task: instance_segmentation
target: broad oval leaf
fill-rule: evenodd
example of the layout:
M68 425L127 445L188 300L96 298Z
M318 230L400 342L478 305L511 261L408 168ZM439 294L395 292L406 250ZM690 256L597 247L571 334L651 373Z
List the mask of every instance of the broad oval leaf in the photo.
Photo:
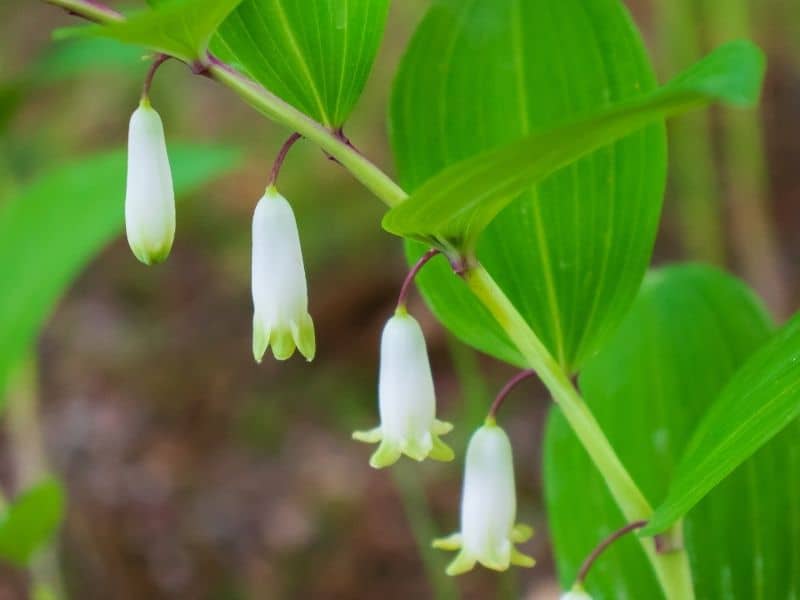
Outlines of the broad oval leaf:
M56 32L56 37L105 37L168 54L189 63L205 58L205 54L212 36L226 17L234 10L241 0L164 0L157 2L150 2L152 8L134 14L126 19L107 24L63 29Z
M292 0L245 0L220 28L213 46L221 58L235 63L268 89L310 116L330 127L340 127L350 114L362 92L380 44L388 12L389 0L306 0L299 2Z
M660 533L679 519L753 453L800 416L800 312L740 369L716 399L695 432L678 468L666 499L657 509L643 535ZM793 450L796 454L800 445L800 435L794 438ZM794 505L793 509L796 513L800 507ZM782 473L780 477L792 475Z
M649 275L628 316L600 353L588 362L580 377L581 390L623 462L652 504L664 498L680 459L696 425L730 377L771 336L771 323L753 294L741 282L710 267L687 265L662 269ZM797 442L800 423L792 431L772 441L685 516L685 536L698 600L743 600L790 597L792 572L800 573L800 523L790 526L797 509L790 502L800 491L800 454ZM582 561L601 539L625 523L604 482L558 409L554 409L548 423L545 442L545 486L549 521L561 584L570 585ZM633 535L614 544L594 566L587 587L595 599L640 598L663 599L652 570Z
M387 213L383 220L384 228L393 233L439 246L469 252L481 233L497 214L530 186L539 182L561 167L650 123L717 101L743 106L751 106L757 102L764 73L763 53L753 44L739 40L722 46L663 87L639 98L635 98L604 109L596 114L540 132L452 165L428 181L407 200Z
M0 354L0 391L4 386L9 371L29 349L53 306L82 267L122 229L126 166L124 151L114 151L84 158L76 162L51 170L0 204ZM180 196L232 168L237 161L236 153L226 148L195 146L172 146L170 156L176 193Z
M529 0L460 1L440 0L428 12L402 61L392 100L391 139L403 185L413 192L447 166L626 99L640 96L655 88L654 76L638 34L622 4L616 0ZM481 236L477 256L558 360L569 369L579 365L624 315L646 269L659 220L665 173L665 143L662 125L655 125L589 155L522 193L494 219ZM439 320L464 341L503 360L522 365L520 355L486 311L442 261L424 268L417 282ZM421 245L409 245L410 259L419 256Z
M0 514L0 558L21 567L26 566L32 556L48 542L56 531L62 520L64 509L64 493L61 485L56 479L48 478L26 490L11 502Z

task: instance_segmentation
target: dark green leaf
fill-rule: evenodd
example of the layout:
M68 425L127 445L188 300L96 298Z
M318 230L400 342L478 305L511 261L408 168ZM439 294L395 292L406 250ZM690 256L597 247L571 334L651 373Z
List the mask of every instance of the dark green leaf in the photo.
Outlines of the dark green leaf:
M448 248L471 250L479 235L501 210L532 185L539 182L558 169L597 149L625 136L650 123L717 101L744 106L751 106L757 101L763 76L764 62L762 52L752 43L741 41L726 44L658 90L605 109L595 114L527 137L455 164L429 180L406 201L386 214L382 224L389 232Z
M64 509L64 495L61 485L54 479L47 479L35 485L24 492L6 507L5 511L0 511L0 558L19 566L25 566L33 554L48 542L56 531L61 522Z
M190 63L205 56L205 52L213 34L228 15L234 10L241 0L171 0L157 3L151 9L137 13L122 21L110 24L64 29L56 32L56 37L104 37L165 53Z
M268 89L310 116L331 127L342 125L355 105L365 84L382 37L390 0L306 0L299 2L292 0L245 0L221 27L213 47L220 57L245 70Z
M401 65L392 101L391 135L403 186L412 191L451 164L578 117L651 91L656 85L643 45L625 10L617 0L530 0L462 1L437 1L421 24ZM647 266L660 214L666 162L663 126L655 125L587 156L527 191L503 210L480 237L478 258L561 363L570 369L581 363L619 322L634 297ZM438 259L422 271L417 283L438 318L462 340L501 359L521 364L518 351L442 259ZM409 245L410 258L417 258L422 246Z
M740 369L718 397L696 430L678 468L666 499L658 508L644 534L655 534L664 530L681 517L744 461L773 437L796 420L800 414L800 312L774 336L775 337ZM794 440L795 452L800 441L799 437Z
M659 270L648 277L628 316L600 353L588 361L580 379L581 389L619 456L652 504L662 499L696 425L730 377L771 334L771 326L761 306L748 289L733 278L706 266L681 266ZM685 534L698 600L745 600L789 597L792 573L800 573L800 521L791 500L800 494L800 422L794 429L769 443L685 516ZM604 482L560 412L555 408L548 423L545 445L545 484L549 520L561 584L570 585L582 560L602 538L625 523ZM587 582L594 599L641 598L656 600L664 597L634 535L615 543L597 563Z
M122 227L126 168L124 151L117 151L86 158L48 172L24 189L15 197L0 204L0 350L0 391L4 386L9 370L30 347L51 310L72 280L91 258L119 233ZM236 161L235 153L224 148L182 146L170 148L176 194L182 195L230 169Z

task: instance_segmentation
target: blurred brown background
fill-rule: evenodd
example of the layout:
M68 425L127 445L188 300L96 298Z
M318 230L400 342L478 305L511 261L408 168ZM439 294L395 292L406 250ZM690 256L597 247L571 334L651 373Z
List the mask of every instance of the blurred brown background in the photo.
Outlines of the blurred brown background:
M172 256L166 264L149 270L135 261L122 237L109 247L78 280L51 319L39 343L39 399L47 458L69 489L69 513L57 551L64 585L72 598L232 598L454 598L454 584L439 573L449 557L426 550L421 558L417 542L457 528L461 466L429 464L376 473L366 465L370 448L350 441L351 430L374 425L377 348L380 329L389 315L405 270L400 244L379 229L382 206L343 171L306 142L291 152L282 175L282 191L296 206L309 278L311 312L316 323L319 352L313 366L296 357L284 365L267 359L260 367L252 361L249 238L250 219L273 157L287 132L263 120L223 89L169 62L157 77L152 97L164 120L169 140L213 141L241 148L246 158L242 169L197 193L179 207L179 228ZM688 196L710 182L692 182L692 168L673 147L673 178L655 262L694 257L723 260L757 286L779 315L797 310L800 236L800 10L787 0L761 3L748 24L771 58L766 97L762 106L764 157L749 143L741 164L732 160L730 132L738 127L759 133L752 114L740 125L715 112L705 159L715 178L713 194L720 199L720 232L705 230L686 205ZM49 166L94 150L122 146L147 63L124 69L102 69L52 83L29 94L0 142L0 189L8 191ZM480 569L456 581L463 598L523 597L548 599L557 596L541 498L540 441L547 396L533 384L535 392L520 393L507 407L517 463L521 520L534 524L538 533L525 549L540 561L536 568L498 575ZM451 440L462 457L470 424L478 421L510 370L458 345L444 333L415 297L412 311L423 322L433 362L442 414L463 424ZM348 135L375 161L392 171L385 124L391 82L401 53L428 3L423 0L395 1L383 46L366 91L348 127ZM50 31L73 21L57 9L36 1L4 0L0 6L0 82L14 81L52 54ZM721 31L701 18L683 22L658 2L629 1L662 75L694 59L689 36L708 45ZM0 598L25 598L26 575L7 569L0 573ZM15 489L15 456L6 437L0 474L5 489ZM682 134L691 147L706 140L695 124ZM713 249L703 243L716 235L722 240ZM705 6L723 12L728 1Z

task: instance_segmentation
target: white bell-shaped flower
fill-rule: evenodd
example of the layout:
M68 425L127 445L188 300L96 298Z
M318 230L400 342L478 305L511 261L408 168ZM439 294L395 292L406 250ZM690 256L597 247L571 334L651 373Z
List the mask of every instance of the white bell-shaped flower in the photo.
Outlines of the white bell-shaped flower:
M143 98L131 118L129 127L127 179L125 205L126 231L128 242L135 256L142 262L149 265L161 262L169 255L173 243L175 231L175 200L171 172L166 147L163 126L159 114L151 107L148 98Z
M452 424L435 419L436 406L433 380L423 333L417 321L407 313L404 307L400 307L384 327L380 350L379 397L380 426L368 431L353 432L353 439L369 443L381 443L370 459L370 465L376 469L394 464L403 453L419 462L430 456L434 460L447 461L454 459L453 451L438 437L452 430Z
M592 600L591 596L583 590L583 588L579 586L574 586L572 590L566 593L561 596L560 600Z
M253 335L253 351L256 362L260 362L266 350L270 346L276 359L285 360L292 356L296 347L309 362L314 358L316 348L314 326L308 311L308 299L306 278L297 225L293 211L287 200L277 192L274 186L270 186L257 204L253 218L252 239L252 291L254 306Z
M511 564L527 567L534 566L534 559L518 551L513 544L523 542L530 538L533 532L530 527L516 523L516 493L511 445L507 434L490 417L484 425L473 434L467 450L461 511L461 532L434 541L433 547L449 550L461 550L447 568L447 575L457 575L471 570L477 562L491 569L502 571L508 569Z

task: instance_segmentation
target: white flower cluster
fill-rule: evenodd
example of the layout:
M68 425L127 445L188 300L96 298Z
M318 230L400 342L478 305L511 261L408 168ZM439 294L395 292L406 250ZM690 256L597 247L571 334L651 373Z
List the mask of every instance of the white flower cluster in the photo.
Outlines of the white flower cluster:
M252 229L252 291L254 308L253 329L253 351L256 361L260 363L268 346L279 361L291 358L296 348L310 362L316 351L314 326L308 311L307 283L295 216L287 200L271 184L255 208ZM135 256L144 264L151 265L164 261L170 253L175 233L175 198L162 121L145 96L129 121L128 162L125 208L126 231L129 244Z
M433 381L423 333L417 321L407 313L405 306L402 302L384 328L381 341L378 393L380 425L372 430L354 432L355 440L380 444L370 460L371 467L380 468L390 466L404 454L419 462L427 457L442 461L452 460L455 453L438 437L452 430L452 425L435 418L436 406ZM490 418L473 434L467 449L461 510L461 532L433 541L434 548L460 551L447 569L447 575L457 575L469 571L478 563L501 572L513 565L532 567L534 559L518 551L514 545L528 540L534 532L530 527L516 523L516 495L511 444L506 433Z
M379 444L369 462L375 469L390 466L404 455L420 462L426 458L442 461L452 461L455 453L439 437L453 430L451 424L437 419L434 384L423 332L402 301L385 326L381 337L378 394L380 425L372 430L355 432L352 437L360 441ZM252 226L253 355L259 363L269 347L277 360L289 359L297 349L310 362L316 350L314 326L308 311L307 283L296 219L289 203L271 183L255 208ZM460 551L446 571L452 575L464 573L478 563L494 570L505 570L511 565L532 566L535 560L519 552L513 544L524 542L533 534L530 527L516 524L516 498L511 444L505 432L491 418L473 434L467 449L461 510L461 532L433 542L435 547ZM125 208L127 240L137 259L148 265L164 261L172 248L175 231L175 207L173 186L161 119L145 97L131 118Z

